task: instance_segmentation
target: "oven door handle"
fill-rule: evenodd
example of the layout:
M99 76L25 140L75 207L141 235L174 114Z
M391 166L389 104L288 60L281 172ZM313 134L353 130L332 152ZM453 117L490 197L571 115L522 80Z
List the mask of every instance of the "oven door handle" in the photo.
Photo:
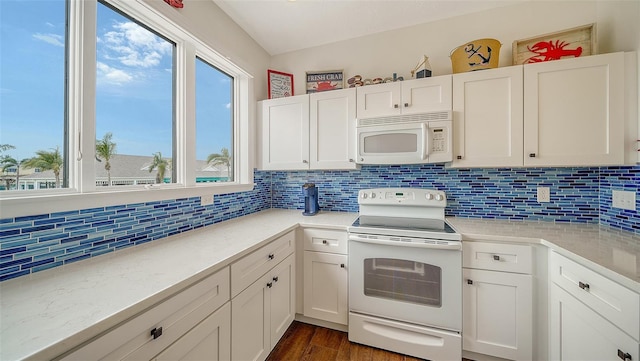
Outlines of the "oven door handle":
M388 240L376 239L372 239L364 237L359 236L355 234L349 234L348 239L352 241L363 243L377 244L381 245L398 246L417 248L422 248L442 250L447 250L458 251L462 249L462 242L453 242L445 244L424 243L414 242L392 241Z

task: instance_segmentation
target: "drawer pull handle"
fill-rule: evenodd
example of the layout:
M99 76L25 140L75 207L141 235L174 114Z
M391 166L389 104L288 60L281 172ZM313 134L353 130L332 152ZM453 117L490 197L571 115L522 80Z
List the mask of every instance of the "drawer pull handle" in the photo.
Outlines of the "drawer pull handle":
M326 245L327 243L328 245L328 241L327 240L323 240L322 243Z
M157 327L159 328L154 328L150 333L152 337L153 335L153 339L156 339L161 336L163 332L162 327Z
M341 264L340 265L341 268L345 268L345 264L343 263Z
M405 107L409 107L409 103L404 103L404 107L407 108Z
M623 360L626 361L630 361L632 360L632 356L628 353L626 353L623 351L619 349L618 348L617 353L618 357Z
M500 256L498 255L493 255L493 260L498 261L500 261Z
M394 104L394 108L397 109L399 107L398 104Z
M469 279L467 279L467 284L472 285L473 284L473 280Z
M278 278L279 280L278 276L274 276L276 277L273 277L273 281L276 282L278 282Z
M529 156L531 158L535 158L536 157L536 153L530 153Z
M580 281L579 282L579 287L584 290L587 291L591 290L590 289L590 285L588 283L584 283Z
M268 256L269 260L273 260L274 258L274 254L269 254Z
M269 288L272 288L273 284L274 283L270 282L265 285Z

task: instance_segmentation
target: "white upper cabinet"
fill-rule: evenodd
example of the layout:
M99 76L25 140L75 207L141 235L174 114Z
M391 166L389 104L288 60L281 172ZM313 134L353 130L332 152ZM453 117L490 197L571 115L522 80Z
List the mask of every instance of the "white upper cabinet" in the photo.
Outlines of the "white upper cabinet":
M285 170L308 169L309 159L309 95L299 95L262 101L259 107L261 111L261 122L260 126L262 133L262 169L269 170Z
M257 107L261 112L258 118L260 123L258 127L261 131L262 148L261 161L261 169L270 170L342 169L356 169L355 157L356 149L356 90L352 88L262 101Z
M310 169L355 169L356 141L356 88L314 93L310 95L310 132L309 136L310 142Z
M453 167L487 167L522 166L523 160L523 79L522 66L514 66L489 70L455 74L453 78L453 102L454 142Z
M624 68L624 52L524 65L524 166L552 166L613 165L624 164L624 108Z
M451 94L452 90L451 75L441 76L358 87L357 92L357 118L366 118L390 116L404 114L413 114L429 112L451 110Z

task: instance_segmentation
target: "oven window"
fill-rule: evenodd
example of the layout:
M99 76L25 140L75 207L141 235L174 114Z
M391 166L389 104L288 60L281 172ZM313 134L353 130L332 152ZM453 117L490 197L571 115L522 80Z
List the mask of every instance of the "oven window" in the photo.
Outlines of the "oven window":
M373 135L364 137L364 154L381 153L399 153L416 152L418 144L417 134L411 133L389 133L391 134Z
M418 262L397 259L383 258L366 258L364 262L364 295L371 297L375 297L436 307L442 307L441 279L442 269L436 266Z

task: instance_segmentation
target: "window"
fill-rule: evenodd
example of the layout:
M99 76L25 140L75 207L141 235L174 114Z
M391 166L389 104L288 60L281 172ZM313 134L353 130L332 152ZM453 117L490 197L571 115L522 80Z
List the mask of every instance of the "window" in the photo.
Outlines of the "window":
M174 135L174 97L173 93L175 44L167 40L125 15L102 3L98 3L97 16L96 93L96 185L103 186L172 183L176 181L172 174Z
M233 78L198 57L196 61L196 183L217 182L228 182L234 180L233 167L233 115L232 110Z
M253 188L253 173L250 166L249 103L250 75L182 27L191 25L187 19L173 13L155 10L156 6L170 6L160 2L149 3L145 0L22 0L0 1L2 48L1 56L0 159L4 161L10 156L16 160L47 157L50 162L38 162L16 167L17 173L1 172L0 205L5 211L2 216L33 213L28 203L21 200L34 197L50 211L143 201L245 191ZM112 145L113 149L106 148L109 164L100 145ZM158 172L158 163L164 163L164 176ZM138 157L138 162L115 162ZM19 172L20 186L13 184Z
M48 188L56 188L67 187L68 183L66 175L65 114L66 4L64 0L43 1L34 0L0 2L0 13L2 17L0 24L0 41L2 49L0 63L0 159L3 178L9 186L4 189L15 190L29 188L38 189L42 183ZM13 169L11 177L7 176L6 169ZM42 171L37 177L33 175Z

